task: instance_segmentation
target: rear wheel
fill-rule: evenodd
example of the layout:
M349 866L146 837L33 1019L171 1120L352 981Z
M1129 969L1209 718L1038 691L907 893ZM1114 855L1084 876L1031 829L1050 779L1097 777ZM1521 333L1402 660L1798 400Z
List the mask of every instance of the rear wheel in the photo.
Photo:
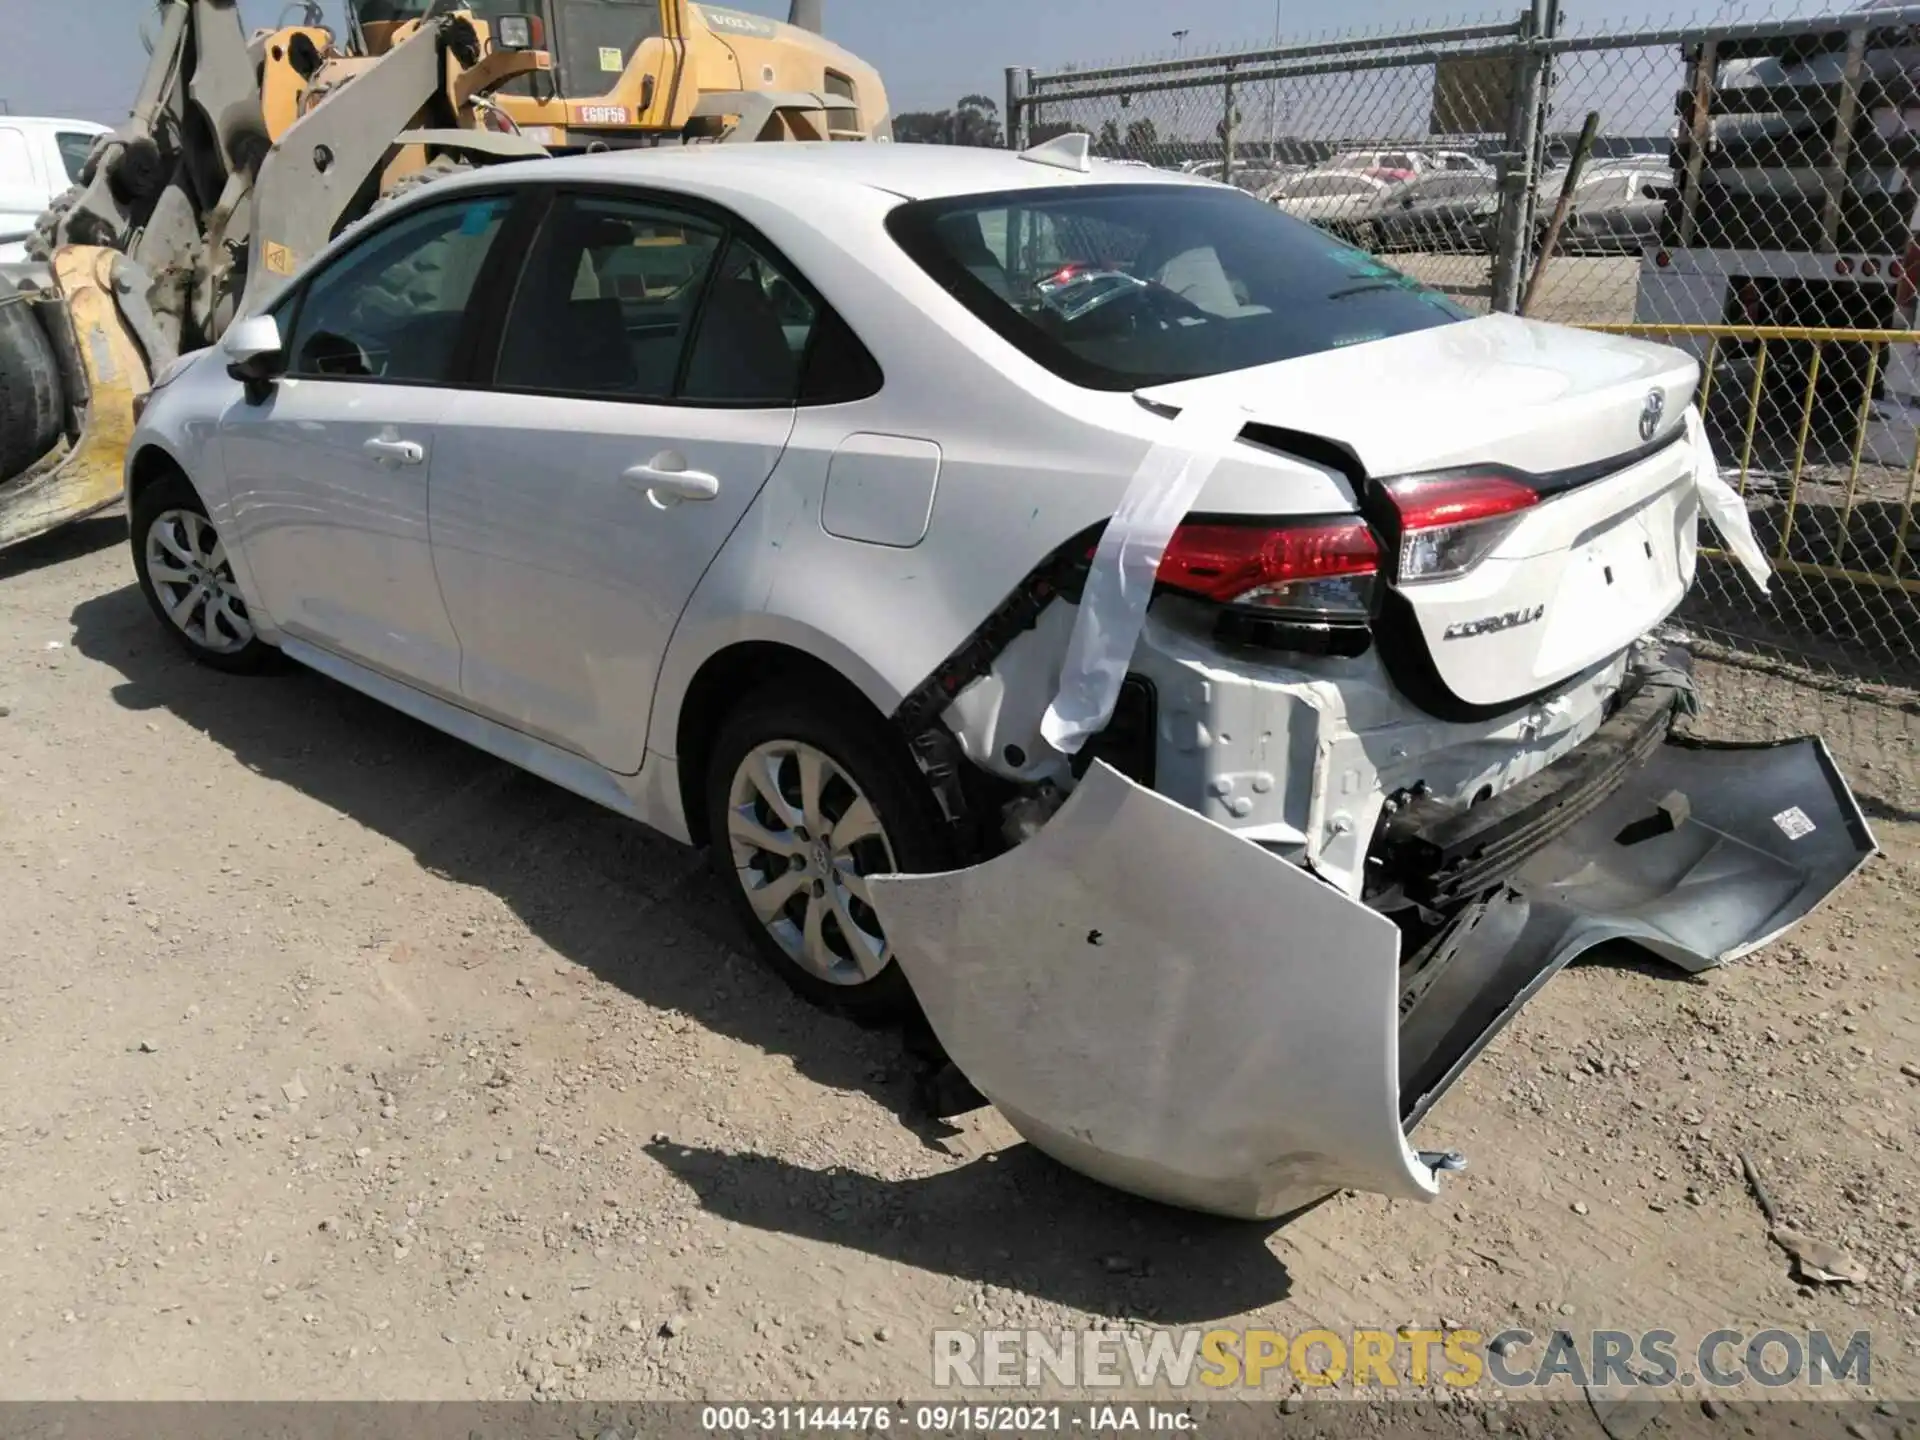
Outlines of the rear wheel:
M135 570L141 590L169 635L192 657L215 668L236 673L257 672L275 653L255 632L246 602L240 593L225 546L197 493L184 476L174 473L153 482L135 499L131 519L131 541Z
M62 406L62 388L56 358L50 342L28 304L19 299L0 299L0 482L13 478L49 452L59 437Z
M711 856L760 959L804 998L872 1022L911 1018L918 1008L870 901L867 877L894 872L921 873L949 867L952 852L934 799L899 739L856 706L770 689L748 699L729 717L715 743L706 787Z

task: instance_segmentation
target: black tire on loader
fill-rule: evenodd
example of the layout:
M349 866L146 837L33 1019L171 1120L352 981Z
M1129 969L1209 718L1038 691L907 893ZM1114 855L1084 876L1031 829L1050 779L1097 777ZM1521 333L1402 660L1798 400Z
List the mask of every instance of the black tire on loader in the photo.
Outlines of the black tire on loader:
M63 391L56 356L49 338L24 298L0 294L0 484L16 477L48 453L58 439L62 421Z

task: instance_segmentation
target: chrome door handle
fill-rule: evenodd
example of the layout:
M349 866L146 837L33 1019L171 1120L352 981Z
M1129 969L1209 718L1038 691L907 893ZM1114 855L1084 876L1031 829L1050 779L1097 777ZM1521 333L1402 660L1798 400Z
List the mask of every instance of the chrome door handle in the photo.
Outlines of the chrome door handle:
M418 442L388 438L376 437L365 440L362 451L378 459L388 460L404 465L418 465L425 461L425 448Z
M703 502L715 499L720 489L718 478L712 474L684 469L664 469L648 463L632 467L624 472L623 478L638 486L644 487L649 501L659 508L665 509L683 501Z

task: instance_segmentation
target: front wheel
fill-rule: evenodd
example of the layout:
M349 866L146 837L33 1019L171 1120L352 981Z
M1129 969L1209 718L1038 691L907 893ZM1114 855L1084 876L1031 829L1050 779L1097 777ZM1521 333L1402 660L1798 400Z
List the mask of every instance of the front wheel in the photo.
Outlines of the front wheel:
M151 608L175 642L196 660L227 672L249 673L260 669L275 652L256 634L246 602L239 591L224 544L197 493L183 475L171 474L153 482L135 498L131 518L131 544L138 583Z
M794 990L813 1003L877 1023L912 1018L918 1008L870 901L867 877L891 872L922 873L950 868L952 853L943 817L905 747L881 721L855 706L773 689L752 697L729 717L715 743L706 789L712 859L760 959Z

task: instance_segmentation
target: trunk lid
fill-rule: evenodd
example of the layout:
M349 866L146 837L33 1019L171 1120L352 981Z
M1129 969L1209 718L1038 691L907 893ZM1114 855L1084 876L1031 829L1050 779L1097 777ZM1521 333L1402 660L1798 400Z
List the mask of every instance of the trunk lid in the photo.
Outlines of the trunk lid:
M1291 432L1337 443L1358 459L1369 518L1391 538L1394 510L1380 483L1400 476L1486 467L1521 478L1542 494L1539 502L1502 520L1498 541L1470 568L1448 578L1401 579L1390 547L1383 545L1382 603L1376 629L1383 656L1407 696L1433 713L1459 719L1509 708L1620 652L1676 608L1692 578L1698 510L1692 450L1684 438L1684 418L1698 377L1695 359L1669 347L1503 316L1488 316L1270 365L1142 390L1141 399L1180 408L1197 403L1237 402L1249 410L1247 439L1286 448Z

